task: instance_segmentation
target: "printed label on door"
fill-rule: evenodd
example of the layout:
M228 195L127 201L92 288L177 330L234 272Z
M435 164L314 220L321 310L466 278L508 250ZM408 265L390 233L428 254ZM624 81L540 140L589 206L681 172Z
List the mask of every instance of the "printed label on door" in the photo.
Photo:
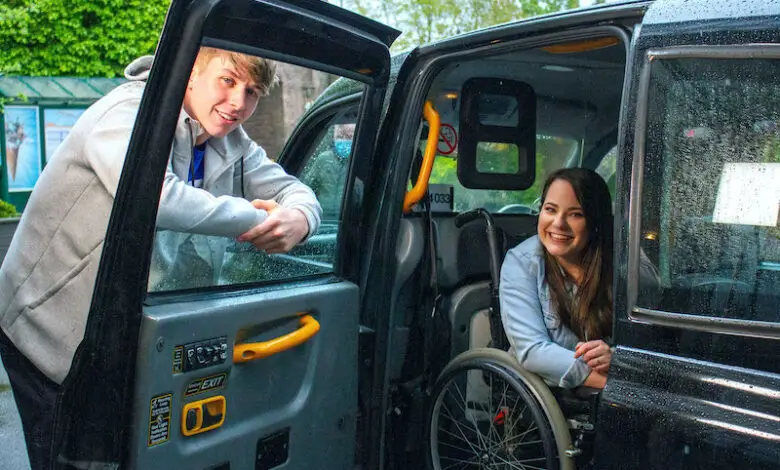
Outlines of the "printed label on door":
M150 415L148 439L148 446L151 447L166 442L169 438L172 401L172 393L166 393L152 398L150 402Z

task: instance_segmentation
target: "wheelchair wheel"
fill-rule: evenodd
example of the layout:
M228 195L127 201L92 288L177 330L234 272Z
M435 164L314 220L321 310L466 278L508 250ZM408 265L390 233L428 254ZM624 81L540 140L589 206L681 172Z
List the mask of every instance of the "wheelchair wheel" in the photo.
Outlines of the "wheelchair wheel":
M451 361L441 374L433 391L428 433L430 450L429 463L433 470L499 469L505 470L524 469L530 470L572 468L568 458L563 457L563 466L559 454L559 447L550 421L538 398L508 353L485 348L465 352ZM542 381L535 377L548 392Z

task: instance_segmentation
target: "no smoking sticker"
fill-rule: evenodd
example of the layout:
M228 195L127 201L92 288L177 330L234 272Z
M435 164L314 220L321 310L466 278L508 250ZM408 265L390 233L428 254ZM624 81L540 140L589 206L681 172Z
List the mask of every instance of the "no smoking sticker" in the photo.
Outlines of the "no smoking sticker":
M440 125L439 139L437 147L438 154L447 155L451 154L457 149L458 137L455 129L452 125L444 123Z

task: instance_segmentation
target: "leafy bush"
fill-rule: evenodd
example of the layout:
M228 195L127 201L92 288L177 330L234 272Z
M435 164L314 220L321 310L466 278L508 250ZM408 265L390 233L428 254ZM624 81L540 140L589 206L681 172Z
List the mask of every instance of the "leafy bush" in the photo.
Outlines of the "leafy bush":
M45 76L96 76L113 77L122 76L123 69L133 58L154 52L170 0L96 0L84 1L62 0L0 0L0 70L6 74Z
M4 218L15 217L19 216L15 206L5 201L0 200L0 218Z

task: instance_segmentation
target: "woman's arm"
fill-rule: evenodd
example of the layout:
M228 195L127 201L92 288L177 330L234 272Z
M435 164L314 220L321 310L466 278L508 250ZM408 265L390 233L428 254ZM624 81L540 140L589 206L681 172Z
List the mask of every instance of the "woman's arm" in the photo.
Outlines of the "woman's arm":
M508 253L501 270L500 292L501 312L505 330L508 338L515 350L518 361L528 370L538 374L549 383L566 388L574 388L583 384L591 371L584 362L574 357L574 352L553 342L544 321L541 303L537 286L541 261L517 248Z
M582 385L587 387L603 389L605 387L607 378L607 376L593 370L588 376Z

